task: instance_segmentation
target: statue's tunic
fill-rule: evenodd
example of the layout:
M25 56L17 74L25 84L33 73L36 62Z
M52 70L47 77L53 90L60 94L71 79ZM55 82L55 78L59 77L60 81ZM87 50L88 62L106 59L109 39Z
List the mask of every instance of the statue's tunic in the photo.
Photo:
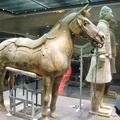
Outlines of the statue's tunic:
M97 26L105 35L106 39L105 39L103 47L98 49L99 58L98 62L99 64L101 60L102 62L101 67L98 67L96 70L96 56L93 56L91 59L91 63L90 68L88 74L86 78L86 81L91 82L95 82L99 84L106 83L110 82L112 78L111 75L110 59L111 57L111 43L110 36L109 23L105 20L101 19L98 24ZM110 56L107 56L108 55Z

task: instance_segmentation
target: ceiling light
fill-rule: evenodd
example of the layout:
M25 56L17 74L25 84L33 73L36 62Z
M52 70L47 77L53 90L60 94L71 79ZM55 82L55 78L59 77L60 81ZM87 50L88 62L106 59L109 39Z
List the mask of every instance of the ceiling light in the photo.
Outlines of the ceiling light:
M52 11L52 13L62 13L66 11L64 10L60 10L56 11Z

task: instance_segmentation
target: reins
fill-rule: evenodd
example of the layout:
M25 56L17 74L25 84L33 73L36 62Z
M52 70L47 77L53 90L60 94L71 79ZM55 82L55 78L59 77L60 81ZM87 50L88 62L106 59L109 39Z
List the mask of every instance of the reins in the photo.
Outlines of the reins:
M96 49L96 60L95 73L95 79L94 84L92 80L92 83L91 83L93 87L93 94L92 99L96 99L96 88L97 76L97 71L98 63L97 65L99 56L98 51L98 47L94 48ZM93 80L93 75L92 78Z
M96 60L95 73L93 73L92 75L92 80L91 87L93 87L92 90L93 90L93 94L92 99L94 100L96 97L96 88L97 76L98 62L99 56L98 52L98 48L101 48L101 46L97 45L97 42L94 47L91 51L92 54L96 53L95 54ZM95 75L94 82L93 79L93 74Z

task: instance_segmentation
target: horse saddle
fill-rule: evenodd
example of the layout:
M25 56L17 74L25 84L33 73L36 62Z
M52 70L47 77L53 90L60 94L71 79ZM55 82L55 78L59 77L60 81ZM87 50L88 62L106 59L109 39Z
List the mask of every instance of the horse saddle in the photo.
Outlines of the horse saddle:
M15 41L15 45L19 47L26 47L31 49L36 48L39 46L40 46L46 42L47 40L47 34L44 34L42 37L36 40L34 40L27 38L19 38Z

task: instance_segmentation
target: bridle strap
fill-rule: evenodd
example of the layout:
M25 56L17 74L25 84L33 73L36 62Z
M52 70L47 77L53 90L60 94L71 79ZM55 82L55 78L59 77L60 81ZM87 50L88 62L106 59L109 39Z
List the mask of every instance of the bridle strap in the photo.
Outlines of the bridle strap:
M83 27L83 24L81 27L83 32L84 30L88 36L92 39L92 45L93 43L95 47L103 47L101 46L103 45L99 46L100 43L96 38L99 33L99 30L94 37L92 37L88 34L87 30ZM82 33L81 32L81 34L82 34Z
M82 24L81 25L78 19L78 16L77 18L77 22L81 28L83 32L84 30L85 32L92 40L92 45L95 47L101 48L102 46L98 40L97 41L96 37L98 34L100 30L98 30L98 31L94 37L91 37L88 33L88 32L84 27ZM82 31L81 34L79 35L82 35ZM101 45L101 46L100 47L100 45Z

